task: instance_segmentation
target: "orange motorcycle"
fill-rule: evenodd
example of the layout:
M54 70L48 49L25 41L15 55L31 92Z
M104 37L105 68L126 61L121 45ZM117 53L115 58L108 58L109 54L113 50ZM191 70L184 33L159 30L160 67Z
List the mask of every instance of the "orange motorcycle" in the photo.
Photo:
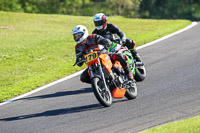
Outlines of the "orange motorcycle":
M128 100L135 99L137 96L137 87L135 82L133 81L128 81L128 79L121 65L117 60L113 63L112 63L109 55L107 54L101 54L101 51L98 49L90 49L84 56L84 60L87 65L89 69L88 70L89 76L90 74L92 88L95 96L101 105L107 107L111 106L112 102L112 98L122 98L125 96ZM73 64L76 65L81 62L77 62L79 63Z

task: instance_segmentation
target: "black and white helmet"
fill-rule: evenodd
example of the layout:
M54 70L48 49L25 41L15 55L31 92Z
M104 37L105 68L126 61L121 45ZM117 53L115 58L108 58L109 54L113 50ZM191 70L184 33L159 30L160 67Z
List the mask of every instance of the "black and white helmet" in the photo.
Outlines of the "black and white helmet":
M88 31L86 27L82 25L78 25L74 27L72 31L73 37L74 35L74 40L77 44L80 43L85 40L88 36Z
M101 30L106 29L107 25L107 18L104 13L99 13L95 15L94 18L94 23L97 30Z

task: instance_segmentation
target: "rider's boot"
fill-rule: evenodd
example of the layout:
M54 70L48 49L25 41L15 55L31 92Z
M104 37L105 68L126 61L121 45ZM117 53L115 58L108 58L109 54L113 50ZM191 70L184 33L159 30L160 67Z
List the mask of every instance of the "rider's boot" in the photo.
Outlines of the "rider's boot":
M134 81L135 82L133 74L132 74L130 69L129 66L127 66L123 68L125 72L125 74L126 74L129 81Z
M142 61L139 55L135 49L134 49L132 50L131 51L132 55L135 60L136 58L136 62L141 62L142 64Z

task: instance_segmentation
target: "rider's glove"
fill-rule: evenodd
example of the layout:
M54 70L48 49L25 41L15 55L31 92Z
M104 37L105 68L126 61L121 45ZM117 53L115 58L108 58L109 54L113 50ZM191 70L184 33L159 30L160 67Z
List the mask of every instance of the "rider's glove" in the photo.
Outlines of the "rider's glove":
M77 65L80 67L85 63L80 61L84 60L82 56L82 59L81 57L77 57L79 58L76 58L76 62L75 64L74 65L76 64L76 65ZM82 62L80 63L79 64L78 62ZM77 64L76 63L77 63L78 63L78 64Z

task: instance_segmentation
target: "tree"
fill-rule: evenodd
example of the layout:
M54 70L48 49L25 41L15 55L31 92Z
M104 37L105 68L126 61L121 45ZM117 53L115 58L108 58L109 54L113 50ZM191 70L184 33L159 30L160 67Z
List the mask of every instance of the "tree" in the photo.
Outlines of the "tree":
M139 9L139 7L141 0L125 0L127 1L121 0L107 0L107 2L109 6L109 8L113 10L113 15L118 15L122 16L133 17L137 16Z
M198 0L180 0L182 1L176 0L143 0L141 3L140 7L140 11L141 17L145 18L149 18L166 19L184 19L199 20L200 18L200 1Z
M18 1L14 0L0 0L0 12L1 10L4 11L23 11L21 7L21 6Z

